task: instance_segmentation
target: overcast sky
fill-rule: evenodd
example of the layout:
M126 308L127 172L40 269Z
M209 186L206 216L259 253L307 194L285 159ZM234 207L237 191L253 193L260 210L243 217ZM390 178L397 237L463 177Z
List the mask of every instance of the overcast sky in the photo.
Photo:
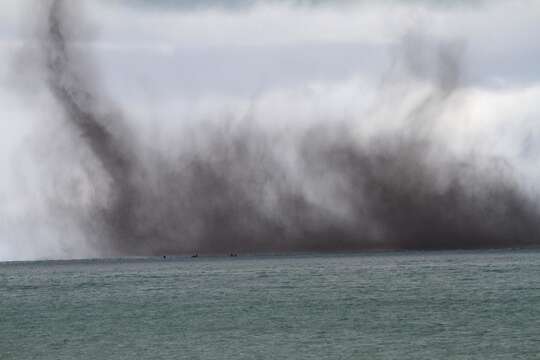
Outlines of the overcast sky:
M241 114L251 108L260 122L293 126L318 119L351 116L357 118L359 128L383 127L399 117L399 109L431 86L440 64L436 59L442 49L450 49L460 64L459 85L455 108L445 108L443 127L449 144L458 149L463 146L504 155L522 171L529 187L535 187L537 177L540 101L540 2L535 0L489 1L265 1L245 0L223 1L93 1L83 1L78 38L80 49L97 65L96 78L107 94L129 117L149 142L167 143L175 139L181 122ZM36 0L5 0L0 3L0 75L0 133L0 259L72 255L74 250L60 239L59 233L71 228L65 224L50 225L51 219L41 200L49 187L42 185L51 168L43 169L39 164L52 160L36 145L52 134L61 141L63 135L54 132L57 126L43 118L51 115L51 100L43 86L32 74L35 70L32 46L35 42L36 20L43 2ZM410 89L398 107L380 107L380 88L387 82ZM78 246L79 255L91 255L91 249ZM24 239L39 236L43 245ZM32 219L35 230L28 231L28 219ZM388 96L401 96L399 91Z

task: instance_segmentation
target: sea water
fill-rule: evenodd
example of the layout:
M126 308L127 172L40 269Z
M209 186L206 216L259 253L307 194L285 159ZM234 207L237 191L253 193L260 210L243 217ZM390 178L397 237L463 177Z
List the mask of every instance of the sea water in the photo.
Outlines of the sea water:
M286 256L190 257L30 262L0 264L0 359L332 359L540 359L540 251L459 251L455 252L415 252Z

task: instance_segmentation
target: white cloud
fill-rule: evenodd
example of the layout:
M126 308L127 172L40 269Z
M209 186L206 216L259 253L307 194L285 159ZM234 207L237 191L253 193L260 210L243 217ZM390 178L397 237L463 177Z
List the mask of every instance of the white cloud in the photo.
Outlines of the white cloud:
M539 117L540 89L540 43L534 37L540 33L540 4L536 1L488 1L474 6L434 7L422 2L362 2L355 5L310 7L268 3L233 11L216 8L174 11L123 6L109 1L85 1L85 27L91 34L79 42L80 49L96 59L105 90L124 111L132 125L146 142L164 149L175 146L188 123L251 116L263 126L282 131L324 121L353 121L362 136L401 125L411 109L418 105L436 86L433 74L423 77L408 72L403 64L403 37L414 32L427 41L417 49L427 52L428 62L435 58L438 45L450 41L463 42L463 84L441 107L436 130L442 141L457 153L478 152L507 157L523 173L530 187L540 178L540 170L536 170L540 147ZM0 159L0 259L95 255L73 221L59 221L46 211L46 197L54 195L54 182L61 177L79 200L92 195L91 179L86 178L76 160L67 155L62 156L75 140L62 133L61 116L37 78L17 86L18 73L34 70L16 66L22 44L28 44L30 8L40 5L35 1L8 0L0 3L0 62L8 65L0 69L0 106L2 110ZM36 151L48 141L58 146L45 154ZM65 229L76 242L61 236ZM19 172L14 171L14 163L20 162ZM39 167L41 161L48 161L47 166ZM39 247L32 237L40 237ZM29 223L34 230L22 229ZM52 164L56 158L65 162Z

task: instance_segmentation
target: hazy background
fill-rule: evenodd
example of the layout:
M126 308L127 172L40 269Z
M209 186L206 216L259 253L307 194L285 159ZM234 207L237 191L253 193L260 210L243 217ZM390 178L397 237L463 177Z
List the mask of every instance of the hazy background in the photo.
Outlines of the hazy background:
M352 122L359 138L400 128L420 101L441 84L441 51L451 51L451 59L459 62L459 73L450 96L434 110L437 121L429 131L456 156L495 156L512 166L519 189L535 202L539 194L540 66L540 4L536 1L437 2L423 1L81 1L81 21L74 30L84 59L93 63L91 79L100 84L100 95L111 100L111 107L123 113L144 158L148 148L167 157L181 156L187 144L183 137L203 136L186 130L200 125L249 120L269 133L299 133L314 123ZM36 19L45 6L43 2L8 0L0 3L0 86L0 260L83 257L104 255L99 226L88 225L93 210L107 206L106 185L90 154L70 132L64 131L61 111L41 78L36 39ZM319 198L335 215L348 210L336 206L330 191L317 192L313 183L304 187ZM295 173L294 156L284 149L279 158Z

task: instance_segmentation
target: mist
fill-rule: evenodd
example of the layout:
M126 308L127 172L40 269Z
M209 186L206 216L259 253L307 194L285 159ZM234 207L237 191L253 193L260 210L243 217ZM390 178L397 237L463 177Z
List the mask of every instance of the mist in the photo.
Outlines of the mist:
M26 31L17 44L8 46L13 72L3 77L3 101L13 108L6 118L21 119L18 125L6 126L7 133L20 134L7 142L4 171L9 173L3 187L1 259L212 253L216 254L306 251L355 251L371 249L451 249L536 246L540 242L537 179L536 103L540 98L534 55L540 49L519 48L522 31L505 32L512 40L507 49L485 47L493 54L515 53L515 57L486 57L475 48L486 31L486 24L507 10L504 4L447 7L391 2L380 5L265 3L219 8L153 7L57 0L39 3L36 17L26 17ZM513 9L525 33L537 24L538 8L528 1ZM462 23L443 31L429 22L432 18L458 20ZM283 34L295 17L305 30ZM219 27L222 35L204 29L196 20ZM261 21L265 24L256 36L244 33ZM140 32L128 41L119 39L130 31ZM163 20L162 27L139 27ZM320 31L324 24L334 31ZM462 28L475 31L460 34ZM526 61L519 54L532 55Z

